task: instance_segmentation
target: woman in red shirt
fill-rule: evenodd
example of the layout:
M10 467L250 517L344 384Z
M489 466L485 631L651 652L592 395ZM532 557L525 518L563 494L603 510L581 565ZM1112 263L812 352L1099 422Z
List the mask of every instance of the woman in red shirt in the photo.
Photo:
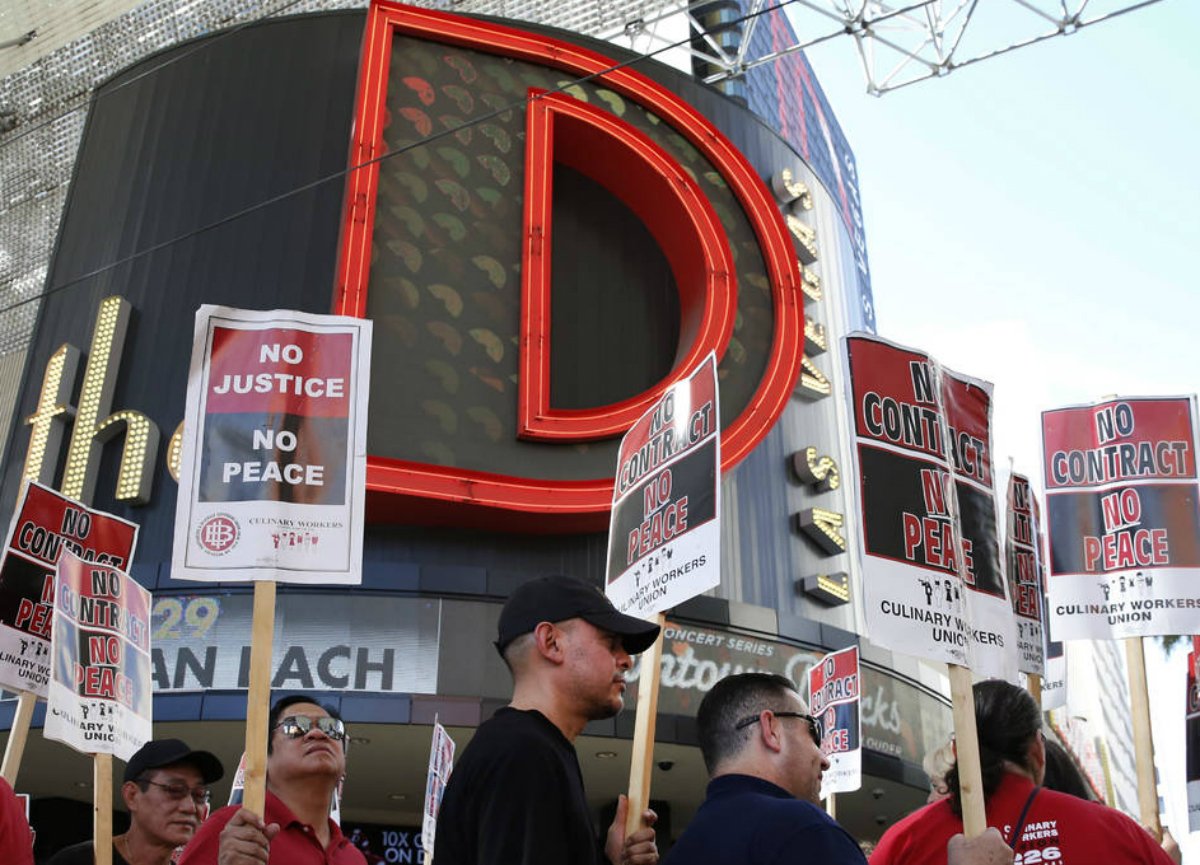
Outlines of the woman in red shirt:
M1014 852L1014 865L1173 865L1169 857L1148 832L1121 811L1041 787L1047 761L1040 709L1028 692L1006 682L992 680L975 684L974 695L987 823L997 828ZM950 796L907 816L887 830L870 859L870 865L944 865L949 837L963 831L957 766L945 776Z

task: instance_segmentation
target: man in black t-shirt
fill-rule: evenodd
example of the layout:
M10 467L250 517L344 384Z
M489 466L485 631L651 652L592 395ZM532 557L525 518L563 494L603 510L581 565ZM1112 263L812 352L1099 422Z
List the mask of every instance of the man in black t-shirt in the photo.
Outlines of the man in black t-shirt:
M644 827L626 838L627 800L622 796L602 848L596 834L573 742L589 721L615 716L622 709L626 673L632 665L631 656L650 647L659 634L658 625L619 613L598 589L569 577L553 576L533 580L516 589L501 612L497 647L514 677L513 701L480 726L451 773L438 816L434 855L436 865L599 865L606 860L614 865L654 865L658 860L652 811L643 812Z

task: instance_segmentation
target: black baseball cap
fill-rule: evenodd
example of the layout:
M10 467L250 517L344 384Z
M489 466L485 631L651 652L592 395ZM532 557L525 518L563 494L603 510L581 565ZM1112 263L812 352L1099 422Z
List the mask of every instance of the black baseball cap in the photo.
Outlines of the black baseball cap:
M620 613L599 589L580 580L562 575L555 575L536 578L519 586L505 604L500 614L496 647L501 653L516 638L532 631L541 622L559 622L578 617L601 629L621 636L624 649L631 654L641 653L653 644L660 630L657 624L638 618Z
M224 773L223 765L215 755L206 751L193 750L181 739L172 739L151 740L141 747L128 761L124 774L124 782L135 781L148 771L170 765L182 763L190 764L200 771L204 784L210 784L220 779Z

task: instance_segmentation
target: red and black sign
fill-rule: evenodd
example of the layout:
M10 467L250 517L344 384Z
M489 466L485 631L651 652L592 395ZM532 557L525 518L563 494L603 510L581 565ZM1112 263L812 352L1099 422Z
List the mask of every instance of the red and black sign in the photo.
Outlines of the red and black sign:
M324 333L288 328L247 330L215 326L212 337L211 362L198 492L200 502L273 501L339 505L346 503L345 460L353 362L353 334Z
M937 368L927 355L874 340L849 340L850 365L856 397L854 412L862 480L863 532L865 553L948 574L959 574L978 591L1004 597L997 539L995 500L991 493L992 463L989 441L990 396L985 388Z
M38 483L29 483L14 517L0 569L0 685L14 690L28 690L44 695L49 672L49 643L52 632L55 564L65 549L87 562L128 570L136 542L138 526L109 514L92 510Z
M1200 504L1197 500L1197 471L1190 399L1128 398L1093 405L1043 412L1044 472L1052 574L1101 574L1126 571L1136 573L1164 567L1200 567Z

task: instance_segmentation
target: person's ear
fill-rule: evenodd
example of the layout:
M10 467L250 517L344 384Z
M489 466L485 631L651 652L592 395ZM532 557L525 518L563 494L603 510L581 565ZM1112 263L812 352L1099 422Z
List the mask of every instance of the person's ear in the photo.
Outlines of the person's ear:
M779 753L784 747L782 726L779 719L771 712L764 710L760 715L758 726L760 730L760 737L764 746L770 751Z
M561 664L565 659L565 651L563 641L563 632L555 624L548 622L540 622L533 631L534 639L538 654L555 664Z
M1041 785L1044 779L1046 763L1046 745L1044 735L1040 729L1035 735L1027 750L1027 763L1034 776L1035 783Z
M126 807L131 813L136 810L136 800L138 795L141 791L140 787L134 781L127 781L122 784L121 791L122 798Z

